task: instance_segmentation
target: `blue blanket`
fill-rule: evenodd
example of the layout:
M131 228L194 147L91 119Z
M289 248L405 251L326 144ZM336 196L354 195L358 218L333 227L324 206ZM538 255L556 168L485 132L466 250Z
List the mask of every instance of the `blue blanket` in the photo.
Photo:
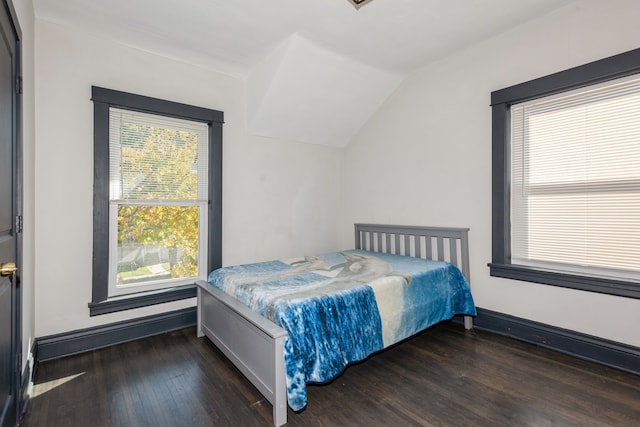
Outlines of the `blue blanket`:
M432 325L457 315L476 315L475 308L468 283L458 268L448 263L394 255L356 250L302 258L288 262L274 261L221 268L211 273L208 279L209 283L226 292L288 332L284 347L289 406L297 412L306 406L306 384L328 382L340 374L348 364L359 361Z

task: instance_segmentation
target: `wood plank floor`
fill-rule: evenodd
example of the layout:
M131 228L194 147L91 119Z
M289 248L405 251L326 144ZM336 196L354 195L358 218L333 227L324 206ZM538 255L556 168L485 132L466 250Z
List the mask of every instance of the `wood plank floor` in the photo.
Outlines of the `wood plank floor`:
M308 408L299 413L289 412L289 426L399 426L412 425L437 426L640 426L640 377L482 331L466 331L458 324L442 324L350 368L330 384L308 387ZM37 368L33 395L21 425L29 427L44 426L267 426L271 424L271 406L207 339L195 337L195 327L41 364Z

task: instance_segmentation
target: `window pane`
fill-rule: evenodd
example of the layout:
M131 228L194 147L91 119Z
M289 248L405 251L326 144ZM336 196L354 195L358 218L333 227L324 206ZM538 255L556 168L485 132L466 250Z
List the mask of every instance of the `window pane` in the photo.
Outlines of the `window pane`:
M156 127L142 126L124 122L121 129L121 150L120 171L122 199L151 199L155 198L193 200L197 198L197 172L194 167L196 161L197 147L197 135L193 133L174 131Z
M198 276L199 206L162 206L118 205L117 254L117 287L144 282L194 277Z
M514 212L515 221L522 226L514 228L513 239L518 244L514 246L513 261L525 264L533 262L555 264L558 268L562 263L576 265L582 268L590 266L602 269L613 269L623 271L640 271L640 259L637 248L640 243L640 229L638 223L640 216L640 193L624 193L572 194L563 194L533 195L526 199L526 212ZM624 210L618 207L625 206Z
M207 196L208 127L205 123L194 122L115 109L110 110L110 200L148 200L152 199L173 200L204 200Z

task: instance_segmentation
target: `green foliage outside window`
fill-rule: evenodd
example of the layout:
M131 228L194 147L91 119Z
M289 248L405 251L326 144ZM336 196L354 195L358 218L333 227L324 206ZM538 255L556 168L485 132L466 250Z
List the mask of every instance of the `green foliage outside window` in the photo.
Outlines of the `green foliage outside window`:
M122 123L120 139L120 194L123 201L133 204L118 204L118 251L119 255L118 282L136 282L156 279L158 275L139 268L153 264L162 271L163 260L168 256L170 278L193 277L198 275L198 228L199 207L188 203L198 200L198 176L196 170L198 147L198 136L194 133L128 123ZM157 205L148 205L152 201L158 201ZM165 205L161 202L172 202L172 205Z

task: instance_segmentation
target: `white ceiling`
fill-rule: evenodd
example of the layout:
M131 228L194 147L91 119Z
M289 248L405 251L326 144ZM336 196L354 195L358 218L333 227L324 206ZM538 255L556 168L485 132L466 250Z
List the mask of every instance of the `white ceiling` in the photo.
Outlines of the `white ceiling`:
M567 4L571 0L373 0L359 9L346 0L33 0L37 18L85 30L146 51L187 62L248 80L248 119L251 131L261 135L343 147L408 73L437 59ZM357 91L345 91L345 82L359 82ZM301 81L316 82L311 89L290 76L303 76ZM339 131L327 132L325 123L335 123ZM292 106L313 105L313 109L302 112ZM314 128L312 121L321 123Z

